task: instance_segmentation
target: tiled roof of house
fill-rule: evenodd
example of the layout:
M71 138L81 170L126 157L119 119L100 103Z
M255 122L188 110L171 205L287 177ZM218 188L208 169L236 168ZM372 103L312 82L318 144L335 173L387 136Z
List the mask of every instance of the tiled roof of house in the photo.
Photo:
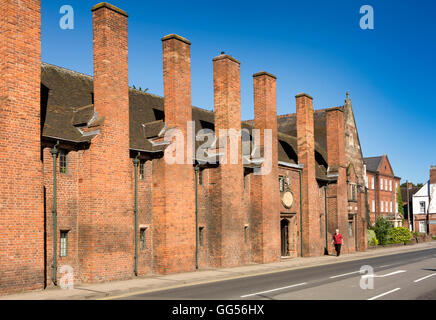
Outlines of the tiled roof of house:
M43 137L77 143L90 142L98 132L92 130L93 124L99 124L104 122L94 110L93 101L93 77L49 64L43 63L41 79L42 83L42 91L41 96L43 115ZM129 92L130 110L130 146L132 150L154 152L163 151L162 147L152 145L148 138L156 138L164 126L164 98L156 95L130 88ZM298 162L295 117L290 115L289 120L285 119L279 123L280 128L279 137L279 161L295 164ZM317 132L318 140L316 144L317 160L317 178L326 179L327 156L321 137L325 131L325 123L323 129L319 119L320 126ZM202 129L209 129L214 130L214 112L196 107L192 107L192 115L197 132ZM242 122L242 127L251 131L253 127L252 121ZM317 119L322 117L321 113L315 113ZM203 142L196 142L198 147Z
M367 171L376 172L377 172L381 162L383 158L383 156L379 156L381 157L374 157L364 158L364 162L367 168Z

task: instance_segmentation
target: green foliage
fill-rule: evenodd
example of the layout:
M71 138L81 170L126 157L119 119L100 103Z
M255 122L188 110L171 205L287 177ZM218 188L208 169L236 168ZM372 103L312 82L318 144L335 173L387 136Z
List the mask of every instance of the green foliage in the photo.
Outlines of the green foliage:
M392 227L392 223L387 220L383 217L379 217L373 229L375 233L380 245L384 246L384 245L388 244L388 239L389 231Z
M394 244L398 244L402 243L406 244L410 242L412 237L412 235L410 231L406 228L402 227L396 227L398 228L393 228L389 229L388 235L389 243Z
M367 234L368 244L370 246L377 246L378 244L378 238L377 240L376 235L374 231L375 230L367 230Z
M399 187L397 191L397 196L398 210L400 214L404 217L404 211L402 195L401 190Z

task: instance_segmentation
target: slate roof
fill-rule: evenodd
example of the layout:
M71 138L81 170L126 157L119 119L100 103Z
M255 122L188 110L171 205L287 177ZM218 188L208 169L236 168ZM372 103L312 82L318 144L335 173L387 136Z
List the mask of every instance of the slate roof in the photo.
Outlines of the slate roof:
M43 138L57 139L75 143L90 142L97 132L93 132L93 128L104 122L94 110L93 101L93 78L87 75L49 64L42 63L42 69L41 80L42 84L41 101L43 120ZM130 146L132 150L152 152L159 152L163 150L163 146L154 146L148 138L156 138L165 126L164 98L156 95L130 88L129 92L130 110ZM280 121L279 144L278 153L279 161L294 164L298 164L295 116L291 115L287 118L283 116ZM319 125L316 131L317 175L318 179L326 179L327 158L325 150L325 119L322 126L323 114L320 112L315 114L316 121ZM214 112L192 106L192 115L197 132L202 129L209 129L214 130ZM253 128L252 121L242 122L242 128L247 128L250 132ZM203 142L196 142L198 147Z
M364 164L366 165L367 169L367 171L374 172L378 172L378 169L383 158L383 156L378 156L380 157L374 157L364 158Z

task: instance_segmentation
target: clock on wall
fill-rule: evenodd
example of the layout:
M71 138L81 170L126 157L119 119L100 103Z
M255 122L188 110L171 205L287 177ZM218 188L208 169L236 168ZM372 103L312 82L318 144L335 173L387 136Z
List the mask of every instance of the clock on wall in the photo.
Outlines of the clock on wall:
M282 203L285 208L290 209L291 209L294 201L294 197L292 193L293 192L287 191L283 193L282 198Z

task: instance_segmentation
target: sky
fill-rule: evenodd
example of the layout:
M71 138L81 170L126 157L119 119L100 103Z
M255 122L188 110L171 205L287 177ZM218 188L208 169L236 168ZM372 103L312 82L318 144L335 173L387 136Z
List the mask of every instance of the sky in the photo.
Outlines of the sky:
M396 175L417 183L427 182L431 164L436 165L436 107L434 97L436 90L436 0L334 0L242 1L238 0L202 1L177 0L153 1L114 0L109 2L129 13L129 84L148 89L150 93L163 96L162 51L161 37L174 33L191 40L192 90L192 104L213 111L213 76L212 59L223 51L241 61L242 120L253 119L253 73L267 71L277 76L278 114L295 113L295 95L303 91L314 97L314 109L343 105L348 90L351 97L364 156L369 157L387 154ZM90 9L99 1L77 0L42 0L42 61L91 75L93 74L92 53L92 15ZM70 5L74 11L74 30L65 30L60 27L60 7ZM364 5L371 5L374 11L374 29L361 29L360 20L364 16L359 9Z

